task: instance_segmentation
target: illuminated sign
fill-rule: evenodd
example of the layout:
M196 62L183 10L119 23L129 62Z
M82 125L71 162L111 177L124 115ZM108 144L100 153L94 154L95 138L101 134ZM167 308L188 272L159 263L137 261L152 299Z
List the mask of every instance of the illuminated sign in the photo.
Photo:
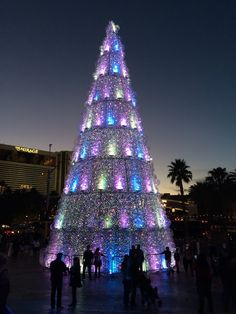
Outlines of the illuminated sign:
M27 189L32 189L32 186L27 184L21 184L20 187L20 189L24 189L29 190Z
M15 146L15 149L18 151L29 153L37 154L38 153L38 149L23 147L19 146Z

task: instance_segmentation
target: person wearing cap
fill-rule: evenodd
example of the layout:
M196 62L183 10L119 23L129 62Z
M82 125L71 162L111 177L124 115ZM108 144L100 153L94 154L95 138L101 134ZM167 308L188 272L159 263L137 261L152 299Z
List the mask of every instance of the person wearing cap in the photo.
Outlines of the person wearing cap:
M6 258L2 255L0 255L0 313L2 314L7 313L7 300L9 293L10 290L10 286L8 276L8 272L6 268L6 262L7 262Z
M54 261L52 261L50 265L51 279L51 308L54 309L55 307L55 302L56 292L57 294L57 306L58 310L63 308L61 304L62 287L63 279L63 274L66 274L67 268L65 264L62 260L63 253L59 253L58 252L57 257Z

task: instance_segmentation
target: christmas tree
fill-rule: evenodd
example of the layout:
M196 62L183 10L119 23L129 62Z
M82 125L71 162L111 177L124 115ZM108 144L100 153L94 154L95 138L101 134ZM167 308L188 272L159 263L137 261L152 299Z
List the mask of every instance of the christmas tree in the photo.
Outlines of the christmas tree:
M163 266L161 253L168 245L173 252L174 245L169 227L169 223L161 206L152 161L145 141L140 117L137 109L135 95L131 87L128 70L124 60L124 49L118 34L119 27L111 21L106 30L106 36L102 44L92 85L87 102L79 136L73 152L70 169L61 198L59 210L51 227L51 234L45 262L47 267L57 252L62 252L67 263L71 264L71 257L75 255L81 255L88 244L93 248L99 247L105 255L103 270L111 273L118 271L118 266L124 254L128 254L132 244L140 244L146 256L145 261L147 269L157 270Z

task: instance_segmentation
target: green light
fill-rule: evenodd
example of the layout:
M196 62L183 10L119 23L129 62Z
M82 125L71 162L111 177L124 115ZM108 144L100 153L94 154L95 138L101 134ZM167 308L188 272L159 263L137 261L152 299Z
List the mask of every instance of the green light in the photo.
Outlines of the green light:
M110 216L109 216L105 218L105 228L111 228L112 226L112 220Z
M92 124L92 114L90 111L86 125L86 128L89 129L91 128Z
M133 114L132 114L130 118L130 124L132 129L136 128L136 120Z
M107 176L103 173L101 173L98 183L98 189L101 190L105 190L107 186Z
M122 98L123 98L123 91L121 89L117 89L116 93L116 97L117 99Z
M116 145L113 141L112 143L109 143L107 149L107 151L108 155L113 156L117 155L116 154Z

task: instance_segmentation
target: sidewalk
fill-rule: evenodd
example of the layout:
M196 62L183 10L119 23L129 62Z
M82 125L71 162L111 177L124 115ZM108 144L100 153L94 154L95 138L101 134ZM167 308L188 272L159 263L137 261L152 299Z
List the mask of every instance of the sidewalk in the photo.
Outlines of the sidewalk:
M158 286L160 296L163 302L163 306L159 310L157 305L148 310L144 310L141 304L139 290L137 290L137 306L134 308L124 309L122 301L123 293L122 279L120 275L105 276L99 279L90 281L85 279L83 288L78 289L78 305L73 311L67 307L71 303L70 288L68 284L68 276L65 275L62 301L64 309L58 312L50 310L50 275L48 270L39 266L37 262L33 263L32 257L19 257L17 261L9 261L9 275L11 282L11 291L8 303L15 314L37 314L52 313L95 314L149 313L172 314L192 314L197 313L197 298L194 280L191 276L187 276L183 273L169 276L165 273L151 274L152 281L154 286ZM213 285L213 299L216 314L222 314L221 305L220 287L217 281Z

